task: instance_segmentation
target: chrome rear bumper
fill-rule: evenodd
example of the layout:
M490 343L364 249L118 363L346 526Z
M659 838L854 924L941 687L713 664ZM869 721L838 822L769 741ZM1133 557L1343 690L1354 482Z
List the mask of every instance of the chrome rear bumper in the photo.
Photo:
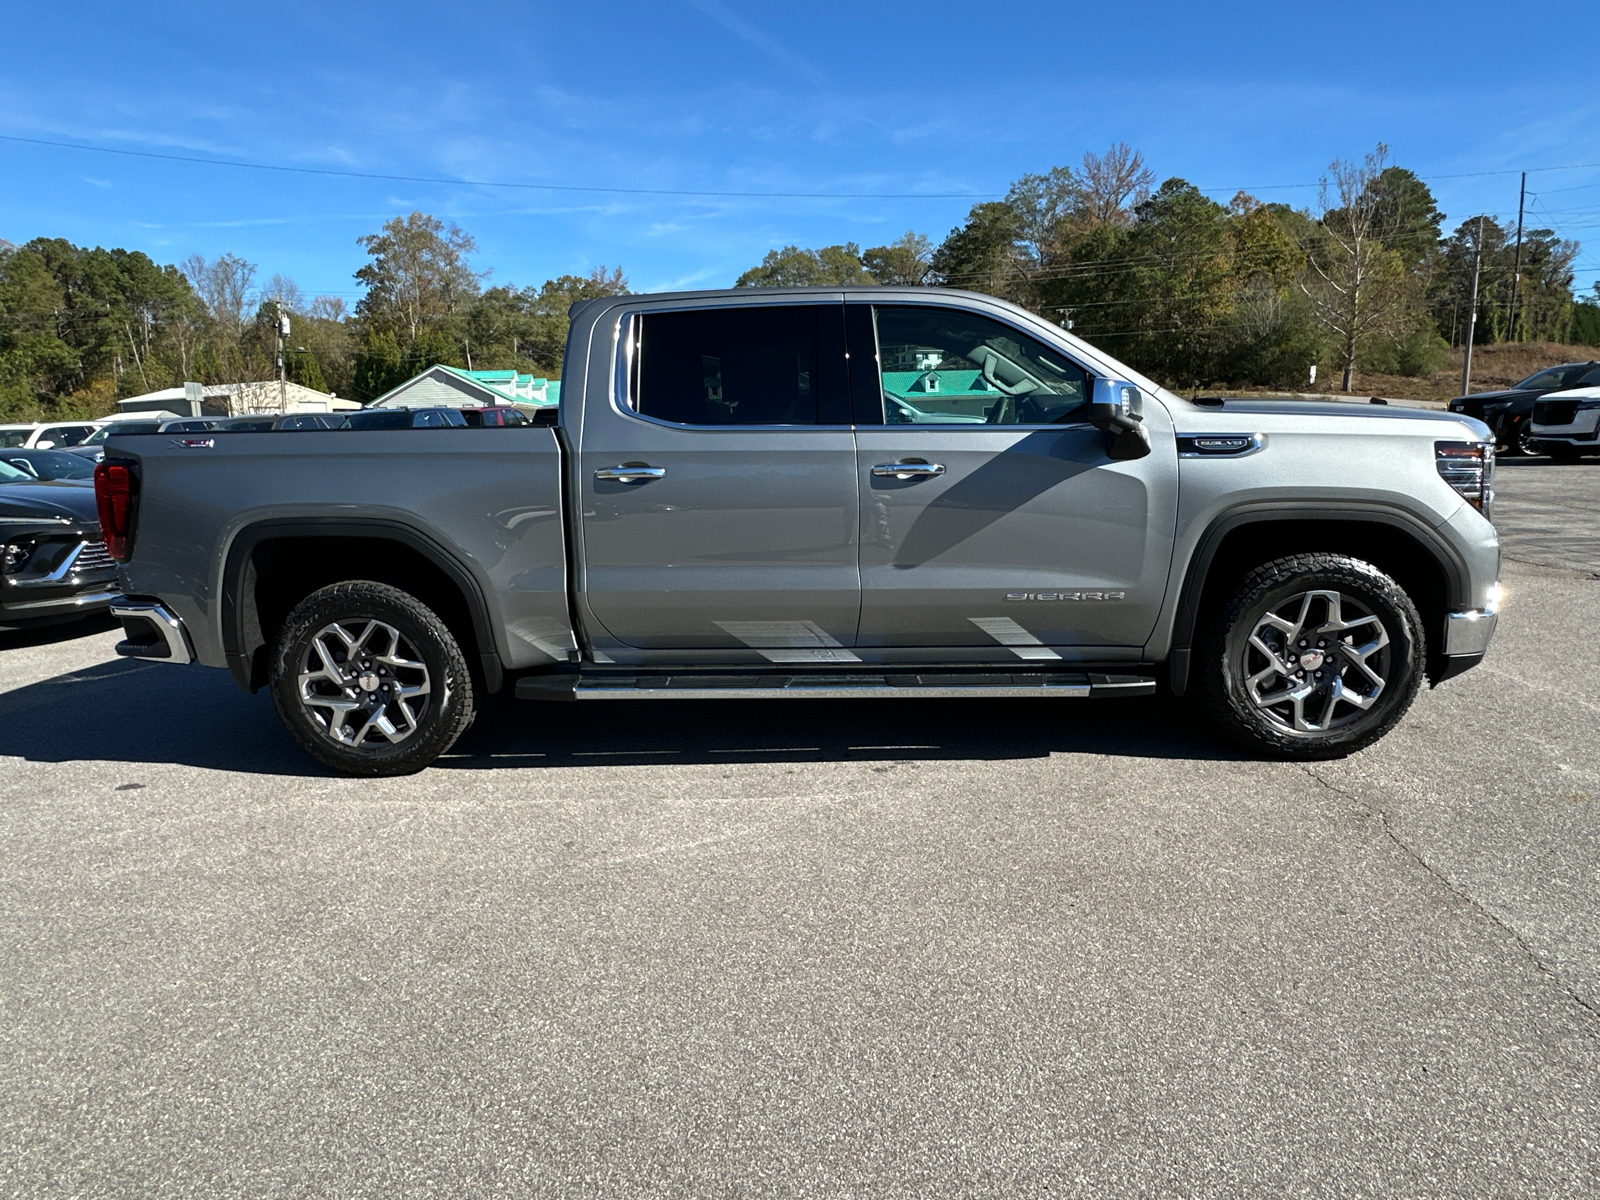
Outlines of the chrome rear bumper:
M117 596L110 605L111 615L122 621L127 638L116 645L115 652L121 656L165 661L186 665L194 660L188 637L180 620L159 602Z

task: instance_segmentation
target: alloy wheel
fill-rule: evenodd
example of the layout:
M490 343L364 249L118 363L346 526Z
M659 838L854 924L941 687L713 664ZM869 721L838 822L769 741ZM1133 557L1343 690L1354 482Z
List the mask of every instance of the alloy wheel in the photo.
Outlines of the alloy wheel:
M1244 648L1241 674L1250 703L1280 731L1301 736L1327 734L1361 719L1383 694L1390 672L1390 638L1381 620L1358 600L1337 590L1314 590L1294 594L1273 605L1256 620Z
M401 743L416 733L426 714L431 698L431 675L419 652L396 627L376 619L358 618L325 625L310 641L298 678L298 695L313 723L324 735L343 746L357 748Z

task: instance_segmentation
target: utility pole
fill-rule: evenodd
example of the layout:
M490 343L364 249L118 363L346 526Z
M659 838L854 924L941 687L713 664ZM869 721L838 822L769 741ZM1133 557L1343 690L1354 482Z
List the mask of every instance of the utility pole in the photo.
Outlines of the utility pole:
M1520 264L1523 234L1523 223L1525 196L1526 171L1521 176L1521 187L1519 191L1519 210L1517 226L1516 245L1510 305L1508 316L1507 341L1515 340L1516 309L1520 279Z
M1484 217L1480 216L1475 251L1474 266L1464 359L1462 382L1462 396L1470 395L1471 364L1477 314L1477 300L1482 254Z
M279 301L277 329L277 368L280 387L280 412L287 412L285 346L285 340L289 337L291 330L290 320L287 310L283 308Z

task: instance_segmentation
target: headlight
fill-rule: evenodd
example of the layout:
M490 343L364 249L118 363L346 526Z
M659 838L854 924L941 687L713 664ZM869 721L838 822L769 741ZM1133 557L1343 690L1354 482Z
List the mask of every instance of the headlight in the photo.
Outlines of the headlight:
M1439 441L1435 443L1436 467L1441 477L1464 498L1487 517L1491 515L1493 492L1494 447L1492 442Z

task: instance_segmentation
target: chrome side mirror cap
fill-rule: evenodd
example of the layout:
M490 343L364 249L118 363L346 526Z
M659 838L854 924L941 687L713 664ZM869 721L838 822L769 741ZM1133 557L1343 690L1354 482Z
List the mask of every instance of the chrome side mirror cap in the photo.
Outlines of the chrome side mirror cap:
M1138 387L1128 382L1103 378L1095 378L1088 416L1089 422L1109 435L1108 456L1114 459L1128 460L1144 457L1152 451L1149 435L1143 423L1143 395Z

